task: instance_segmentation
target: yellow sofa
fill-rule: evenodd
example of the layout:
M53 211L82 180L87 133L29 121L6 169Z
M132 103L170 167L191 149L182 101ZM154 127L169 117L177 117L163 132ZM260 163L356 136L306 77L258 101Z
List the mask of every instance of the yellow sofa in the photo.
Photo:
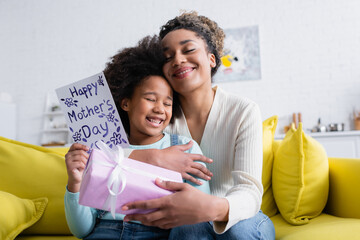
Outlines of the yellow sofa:
M67 148L45 148L15 141L0 137L0 239L8 240L12 239L31 240L51 239L64 240L76 239L70 232L67 226L64 211L64 203L63 198L67 177L64 159ZM276 238L284 240L309 239L360 239L360 159L351 159L329 158L327 162L328 170L328 188L326 196L326 207L311 217L307 217L306 223L292 224L283 216L277 205L283 199L276 199L276 194L272 192L274 165L283 141L273 141L277 121L277 117L264 121L264 161L263 176L264 192L262 210L270 216L275 226Z
M300 123L297 130L293 125L282 140L274 140L274 135L277 123L277 115L263 121L263 173L262 178L264 189L263 201L261 208L272 220L275 226L276 240L300 240L313 239L317 240L348 239L360 239L360 159L331 158L327 156L325 151L319 142L305 134Z
M328 158L329 162L329 175L330 183L329 194L326 206L322 213L318 216L310 220L307 224L298 226L289 224L279 213L271 217L275 227L276 239L287 240L303 240L307 239L322 240L349 240L353 240L360 239L360 164L360 159Z

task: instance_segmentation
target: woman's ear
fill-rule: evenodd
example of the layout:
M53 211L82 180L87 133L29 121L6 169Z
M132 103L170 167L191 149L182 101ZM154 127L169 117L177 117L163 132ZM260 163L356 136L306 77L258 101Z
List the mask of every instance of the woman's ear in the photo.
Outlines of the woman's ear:
M124 111L128 111L129 109L129 99L127 98L125 98L121 100L121 107Z
M216 66L216 58L214 54L210 53L209 60L210 60L210 64L211 68L215 68Z

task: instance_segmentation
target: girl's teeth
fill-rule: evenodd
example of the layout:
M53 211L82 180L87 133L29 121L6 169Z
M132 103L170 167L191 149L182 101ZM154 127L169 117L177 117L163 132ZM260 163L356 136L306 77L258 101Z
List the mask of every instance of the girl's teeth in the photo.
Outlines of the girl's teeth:
M151 121L151 122L159 124L161 123L161 120L148 119Z

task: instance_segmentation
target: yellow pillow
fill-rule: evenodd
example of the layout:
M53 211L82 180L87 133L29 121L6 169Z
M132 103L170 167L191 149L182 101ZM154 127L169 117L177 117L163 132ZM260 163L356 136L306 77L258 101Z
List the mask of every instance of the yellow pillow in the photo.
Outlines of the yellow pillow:
M273 144L273 148L274 156L275 157L277 151L282 141L283 140L274 140Z
M48 203L47 208L42 217L35 225L25 230L25 234L70 234L66 221L64 210L64 196L67 179L67 175L64 157L62 154L53 152L51 149L23 143L16 141L0 137L0 191L4 191L15 195L21 198L32 199L43 197L48 197Z
M69 148L70 147L56 147L54 148L50 148L50 149L52 153L56 153L63 157L68 152Z
M320 215L327 202L329 187L329 167L327 155L322 145L314 139L304 133L301 122L297 131L293 126L285 136L278 149L275 155L273 170L273 177L272 181L274 197L278 208L283 218L291 224L300 225L307 223L310 219Z
M263 162L262 181L264 192L262 199L262 203L261 208L266 215L270 217L274 216L278 212L277 208L273 194L272 187L272 173L274 157L273 147L274 137L275 132L278 120L278 116L272 116L263 122Z
M31 200L18 198L18 197L9 193L0 191L0 239L7 240L12 240L25 229L37 222L43 214L48 201L47 198L40 198Z

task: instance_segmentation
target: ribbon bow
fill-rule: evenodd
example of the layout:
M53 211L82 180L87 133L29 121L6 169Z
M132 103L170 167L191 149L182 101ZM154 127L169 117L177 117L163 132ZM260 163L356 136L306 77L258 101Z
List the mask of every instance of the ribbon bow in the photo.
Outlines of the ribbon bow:
M110 211L113 218L115 219L115 215L117 196L123 192L125 188L126 184L126 179L125 175L123 171L122 163L124 158L124 152L121 146L116 145L116 151L111 150L104 142L100 141L97 144L98 148L104 152L107 156L113 163L111 167L115 166L110 175L107 182L107 186L109 193L109 195L104 204L104 209L109 209L110 204ZM121 188L119 187L121 183Z

